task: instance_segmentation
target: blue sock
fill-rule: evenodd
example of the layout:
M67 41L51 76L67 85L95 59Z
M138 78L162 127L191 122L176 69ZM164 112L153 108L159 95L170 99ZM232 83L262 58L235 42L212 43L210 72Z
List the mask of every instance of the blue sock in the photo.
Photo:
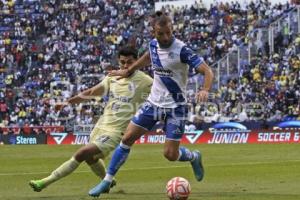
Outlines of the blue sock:
M130 150L130 146L125 145L121 142L119 146L115 150L111 160L109 166L107 170L107 174L114 176L122 165L124 164L129 154Z
M195 157L193 152L188 149L184 147L180 147L179 150L179 154L178 161L192 161L194 158Z

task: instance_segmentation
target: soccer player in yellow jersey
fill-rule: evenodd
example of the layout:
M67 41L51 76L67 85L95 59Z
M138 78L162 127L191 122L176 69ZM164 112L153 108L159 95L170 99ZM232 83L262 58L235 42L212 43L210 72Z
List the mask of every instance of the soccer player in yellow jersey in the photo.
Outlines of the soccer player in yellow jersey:
M103 114L92 131L89 144L80 148L71 158L56 169L48 176L39 180L32 180L29 183L33 190L39 192L52 183L70 174L84 161L88 164L93 172L98 176L103 179L106 173L103 159L119 144L123 134L130 120L150 92L152 81L151 77L140 71L136 71L127 78L118 80L117 78L107 76L97 85L80 93L77 95L69 99L64 103L56 105L56 109L59 110L66 104L78 104L93 97L109 95L109 100L106 106ZM125 69L137 60L137 51L131 47L124 47L119 51L118 60L121 69Z

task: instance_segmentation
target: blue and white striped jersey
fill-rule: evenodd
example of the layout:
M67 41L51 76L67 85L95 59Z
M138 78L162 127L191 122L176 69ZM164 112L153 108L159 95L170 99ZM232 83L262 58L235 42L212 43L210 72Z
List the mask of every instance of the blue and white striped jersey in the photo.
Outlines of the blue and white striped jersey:
M168 108L174 108L181 104L186 103L186 87L188 79L189 70L193 68L198 68L203 61L203 59L197 55L181 41L175 38L172 44L169 48L161 48L157 40L155 39L151 40L149 47L149 50L151 59L152 67L154 71L154 79L150 94L147 100L159 107Z

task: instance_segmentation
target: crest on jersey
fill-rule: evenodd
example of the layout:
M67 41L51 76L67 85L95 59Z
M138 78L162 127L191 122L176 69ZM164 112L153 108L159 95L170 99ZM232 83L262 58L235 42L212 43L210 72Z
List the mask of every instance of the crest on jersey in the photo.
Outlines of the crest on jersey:
M175 53L171 51L170 53L169 51L168 58L174 59L175 57Z
M133 91L135 91L136 87L136 85L132 82L131 81L128 85L128 90L132 92Z

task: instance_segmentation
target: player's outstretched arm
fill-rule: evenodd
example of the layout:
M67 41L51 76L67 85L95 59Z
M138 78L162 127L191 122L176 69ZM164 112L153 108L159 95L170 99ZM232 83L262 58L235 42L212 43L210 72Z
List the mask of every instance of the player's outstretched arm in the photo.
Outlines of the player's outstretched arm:
M68 99L64 102L59 103L55 105L55 110L59 111L60 110L65 106L69 104L78 104L87 100L89 100L99 96L102 96L105 91L105 88L103 84L99 83L99 84L93 87L83 91L76 95Z
M109 73L109 76L118 76L117 80L118 79L126 78L128 77L136 70L144 67L149 65L151 62L150 54L147 50L147 52L135 62L129 67L127 69L113 70Z
M97 97L102 96L105 90L105 86L104 88L103 84L100 83L95 86L86 90L83 91L77 95L67 100L69 104L78 104L87 100L93 99L93 98Z
M213 79L214 75L210 67L204 62L202 62L200 66L197 68L197 72L203 74L204 76L204 84L201 90L198 92L196 97L198 102L206 102L208 98L208 93L211 88L213 81Z

